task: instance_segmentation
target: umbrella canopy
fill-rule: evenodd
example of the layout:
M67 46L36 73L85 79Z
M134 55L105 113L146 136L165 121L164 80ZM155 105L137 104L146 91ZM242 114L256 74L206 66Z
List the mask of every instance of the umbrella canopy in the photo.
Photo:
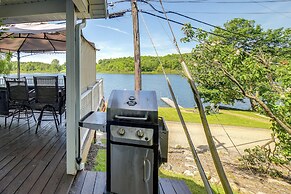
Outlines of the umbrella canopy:
M0 41L0 52L17 52L18 68L17 73L20 78L20 52L31 53L58 52L56 51L66 51L66 38L65 31L66 27L65 24L60 24L38 23L28 23L24 24L15 24L3 27L0 28L0 34L1 32Z
M16 24L4 27L3 26L0 30L3 34L0 37L0 52L17 52L36 53L47 52L66 51L66 41L65 28L65 24L60 24L38 23L30 23L28 24Z

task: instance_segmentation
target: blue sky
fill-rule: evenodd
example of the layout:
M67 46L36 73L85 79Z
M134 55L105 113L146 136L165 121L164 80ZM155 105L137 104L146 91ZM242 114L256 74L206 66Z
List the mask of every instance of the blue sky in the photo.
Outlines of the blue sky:
M175 11L199 20L218 26L222 26L225 22L237 17L255 20L257 24L261 24L264 29L281 27L290 28L291 14L291 1L285 0L272 1L267 3L268 0L191 0L163 0L166 11ZM96 47L101 50L97 54L97 61L100 59L133 56L132 20L131 13L126 13L124 16L112 19L101 19L87 20L87 26L83 31L84 35L89 41L94 42ZM166 21L157 18L143 13L139 15L140 23L141 55L155 55L155 53L145 28L142 16L145 22L148 27L159 54L162 55L177 53L172 43L172 39L169 28ZM38 61L50 63L54 58L59 59L61 63L65 63L65 55L46 55L37 55L30 57L23 57L20 61ZM169 13L168 18L184 23L191 23L193 26L202 28L206 30L212 30L210 27ZM110 13L126 10L131 8L130 2L123 2L119 3L115 3L113 7L108 7ZM139 9L163 16L154 11L150 6L142 2L138 2ZM182 52L190 52L195 43L186 44L178 42ZM183 37L181 30L181 26L176 24L172 24L177 40ZM157 0L147 1L158 9L161 10L161 6ZM108 0L108 3L116 1ZM174 3L165 3L171 1Z

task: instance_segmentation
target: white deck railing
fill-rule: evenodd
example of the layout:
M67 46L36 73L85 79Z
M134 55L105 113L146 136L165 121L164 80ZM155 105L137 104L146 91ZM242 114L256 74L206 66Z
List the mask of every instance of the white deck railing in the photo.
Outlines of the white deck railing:
M88 86L86 91L82 93L81 98L81 107L80 114L81 118L86 114L91 111L95 111L98 109L102 99L103 99L104 94L103 87L103 79L96 80L96 83L91 86ZM83 145L89 132L89 129L82 128L81 131L81 151L83 147Z
M92 85L87 87L87 90L81 94L81 107L80 116L82 117L86 114L91 111L96 111L99 107L101 101L104 95L103 86L103 79L99 79Z
M28 86L33 86L34 84L33 78L31 77L27 77L26 80L27 78L27 82ZM63 77L59 77L58 81L58 85L60 86L64 86L64 81ZM5 81L3 77L0 77L0 87L5 87Z
M86 91L81 94L81 108L80 115L81 117L85 115L87 113L91 111L96 111L99 107L101 101L104 95L103 86L103 79L97 79L95 83L90 86L88 86ZM6 87L5 84L4 78L2 77L0 77L0 87ZM34 85L33 80L33 78L27 78L27 81L29 86L33 86ZM59 86L63 86L64 84L64 80L63 78L59 78Z
M87 87L87 90L82 93L81 96L81 103L80 118L81 118L86 114L91 111L97 111L97 110L99 107L104 95L103 86L103 79L97 79L95 83ZM82 147L89 131L88 129L82 129L81 131ZM2 77L0 77L0 87L6 87L5 84L4 78ZM34 85L33 80L33 78L27 78L27 81L29 86L33 86ZM59 78L59 86L63 86L64 85L64 81L63 78Z

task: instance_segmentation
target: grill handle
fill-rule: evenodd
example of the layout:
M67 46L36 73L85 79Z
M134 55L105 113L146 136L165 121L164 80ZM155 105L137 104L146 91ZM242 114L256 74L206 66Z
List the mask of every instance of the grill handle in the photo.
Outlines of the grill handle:
M144 182L148 182L150 180L151 174L151 164L150 160L146 159L145 158L143 166L144 168L144 174L143 172L144 176Z
M128 120L134 120L145 121L149 118L148 117L146 114L145 117L131 117L127 116L115 115L116 120L117 119Z

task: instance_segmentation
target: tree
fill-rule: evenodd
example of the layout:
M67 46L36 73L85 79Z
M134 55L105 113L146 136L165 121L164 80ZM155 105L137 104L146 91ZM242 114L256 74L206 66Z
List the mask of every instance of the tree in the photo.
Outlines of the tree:
M60 65L60 63L58 59L53 59L51 63L51 65Z
M260 25L255 25L254 21L242 19L234 19L224 24L224 28L216 28L211 35L200 30L194 31L189 23L182 28L184 32L185 36L182 40L184 42L199 41L193 50L192 55L193 64L190 68L192 73L195 78L203 98L208 102L233 104L236 100L250 99L255 111L261 111L270 117L273 122L273 130L279 141L276 148L289 160L291 160L291 126L291 107L291 29L269 29L265 31Z
M60 63L58 59L53 59L51 63L51 68L50 66L51 71L55 71L60 72L62 69L62 65L61 67Z
M11 62L11 57L13 56L9 53L3 54L4 53L0 54L0 74L9 74L12 69L12 65L13 66Z
M12 69L11 57L12 57L11 53L7 53L7 54L0 53L0 74L9 74ZM1 19L0 21L0 27L1 25ZM1 31L0 34L1 36Z

